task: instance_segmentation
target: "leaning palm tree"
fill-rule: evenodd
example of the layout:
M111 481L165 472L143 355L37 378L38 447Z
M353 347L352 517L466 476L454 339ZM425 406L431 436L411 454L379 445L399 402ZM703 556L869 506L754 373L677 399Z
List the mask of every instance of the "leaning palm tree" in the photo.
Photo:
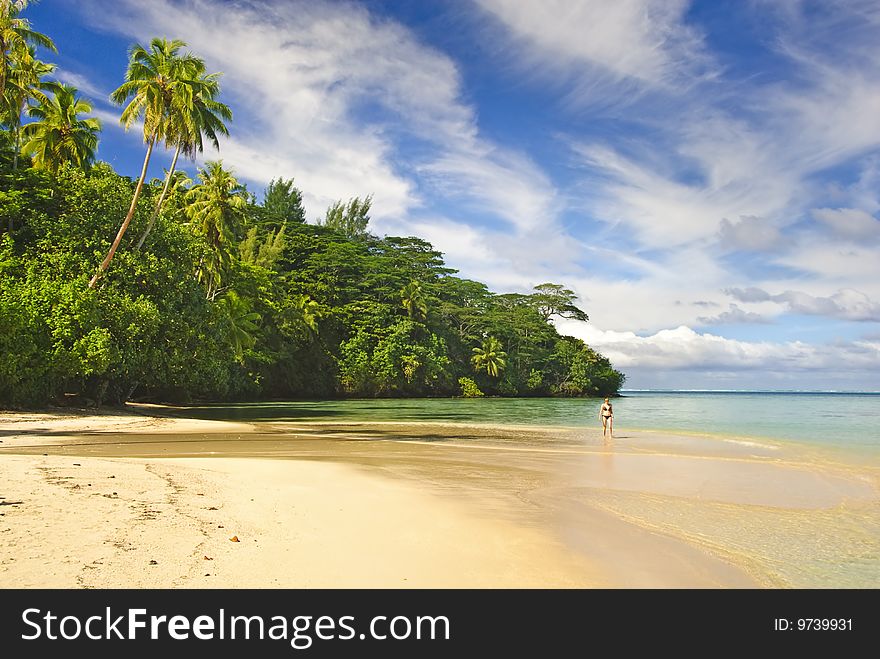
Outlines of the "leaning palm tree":
M193 80L204 67L203 62L190 53L180 54L181 49L186 45L183 41L155 38L151 41L150 50L138 44L132 47L124 83L111 94L111 100L120 105L129 102L122 113L120 121L127 131L139 120L143 120L143 136L147 149L141 173L136 185L129 210L107 254L89 283L89 288L93 288L103 273L107 270L134 215L155 144L166 137L170 117L178 117L193 106Z
M401 302L409 317L413 319L425 319L427 316L428 309L420 283L416 281L412 281L401 289Z
M30 102L35 101L39 104L45 104L49 102L45 92L57 87L57 83L46 82L42 79L56 69L55 65L42 62L36 58L35 48L16 48L15 57L7 73L6 86L3 101L5 118L3 122L7 125L11 133L13 148L13 170L17 169L21 144L22 115Z
M41 46L57 53L54 43L48 36L32 30L29 21L20 17L21 12L29 5L28 0L0 0L0 98L4 97L7 83L8 74L15 57L15 51L26 49L28 45Z
M155 224L168 193L179 157L182 153L191 159L203 151L203 134L219 150L218 135L228 135L228 130L223 120L232 120L232 113L229 107L215 100L219 91L218 74L204 74L202 64L202 71L198 73L193 85L194 91L191 107L182 107L177 115L168 118L165 137L167 145L175 148L170 168L167 172L163 188L147 226L136 245L136 249L140 249Z
M232 256L232 250L237 232L244 220L247 204L247 194L245 188L237 180L231 171L224 169L220 161L208 161L204 169L199 170L200 183L187 193L188 206L186 211L195 232L203 237L207 243L208 253L199 266L198 278L206 284L206 298L213 300L220 291Z
M87 168L94 162L100 128L100 121L92 117L82 118L81 115L86 115L92 112L92 107L89 102L79 97L74 87L61 84L52 84L53 95L40 105L29 108L28 114L34 121L25 125L21 130L25 141L21 151L33 157L35 167L56 173L62 164L69 163L82 168Z
M471 359L472 364L476 372L485 371L488 376L497 378L500 372L503 371L506 365L506 353L502 350L502 346L499 340L494 337L488 337L483 342L482 346L473 348L473 355Z

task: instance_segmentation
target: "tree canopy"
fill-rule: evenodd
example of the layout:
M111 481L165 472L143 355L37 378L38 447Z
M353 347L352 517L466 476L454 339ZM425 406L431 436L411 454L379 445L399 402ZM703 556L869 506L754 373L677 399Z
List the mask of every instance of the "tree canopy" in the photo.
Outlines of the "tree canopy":
M0 122L0 405L30 405L70 399L117 403L133 397L155 401L224 400L349 396L582 396L615 394L625 379L609 360L576 338L560 335L552 321L557 318L588 320L573 291L558 283L541 283L531 291L496 294L479 282L461 278L429 242L414 236L374 236L369 230L372 196L333 203L317 223L306 222L302 191L280 173L270 182L260 203L221 161L209 161L192 177L172 166L162 178L148 179L151 150L165 146L189 157L227 133L231 112L219 99L219 74L208 74L201 59L185 50L184 42L159 39L133 47L125 79L113 97L120 105L123 126L142 125L147 150L141 174L135 182L95 159L100 127L76 89L50 81L51 65L38 66L34 47L52 44L19 17L27 2L0 2L0 91L16 89L17 116L7 111ZM108 254L97 274L94 267L102 254Z

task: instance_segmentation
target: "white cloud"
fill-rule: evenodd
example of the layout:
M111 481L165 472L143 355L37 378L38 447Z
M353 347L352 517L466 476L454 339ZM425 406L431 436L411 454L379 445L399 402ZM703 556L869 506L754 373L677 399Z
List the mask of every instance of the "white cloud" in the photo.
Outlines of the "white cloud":
M793 246L791 250L774 256L775 262L809 273L819 280L823 288L838 286L856 287L864 290L874 296L880 297L880 259L878 259L876 246L869 244L855 244L849 241L841 243L830 240L823 236L810 236Z
M761 288L751 287L746 289L733 288L725 291L741 302L774 302L784 306L793 313L843 318L848 320L880 322L880 305L864 293L851 289L842 289L827 297L817 297L801 291L788 290L778 294L771 294Z
M830 370L835 372L850 371L857 372L880 368L880 342L867 340L821 345L808 344L799 341L785 342L752 342L735 340L707 333L699 333L686 326L662 330L646 337L630 332L603 331L590 324L562 321L557 324L563 332L581 338L611 359L619 369L668 370L795 372Z
M682 253L681 260L659 269L652 275L637 279L592 276L588 277L573 275L563 279L579 296L580 303L597 326L619 331L632 330L641 333L649 333L678 324L701 325L699 318L706 315L707 304L727 307L729 299L722 291L724 280L719 273L713 275L713 263L705 264L711 257L694 250ZM708 273L706 277L695 277L688 275L695 272Z
M774 112L769 124L780 132L779 146L784 149L781 153L800 171L809 172L823 170L847 159L862 154L880 143L880 128L872 118L880 112L880 79L875 72L867 72L837 65L826 64L814 56L805 62L814 76L810 87L772 90L766 100Z
M865 211L854 208L841 208L837 209L827 208L820 208L812 210L812 216L829 227L837 235L854 240L872 240L880 238L880 221Z
M832 185L830 196L836 200L875 215L880 210L880 157L875 155L866 157L862 160L861 167L857 181L845 187L837 185Z
M600 221L619 224L630 230L642 246L649 249L670 249L701 240L745 241L763 244L771 242L779 230L776 225L795 187L783 176L760 178L742 177L714 187L703 182L680 182L671 174L676 170L670 163L645 161L645 154L630 157L607 147L593 144L573 143L572 148L593 177L592 195L592 213ZM707 155L699 162L709 168L711 163L724 160L726 146L707 144L700 148ZM748 220L742 229L730 222L729 217L742 218L763 217L760 240L746 235L756 223Z
M307 165L302 165L287 152L275 149L260 138L252 139L233 137L222 142L220 154L212 153L207 158L220 158L245 179L264 184L277 177L296 177L296 185L303 190L304 202L310 220L322 216L325 208L341 197L365 196L375 194L371 214L376 217L404 215L419 202L412 182L395 174L384 157L388 150L377 141L374 148L350 148L322 156L317 156ZM319 137L312 146L318 148ZM300 142L312 141L308 137Z
M720 313L714 316L703 316L698 319L702 324L713 324L717 325L724 324L734 324L747 323L752 324L757 323L761 324L770 322L767 318L760 314L747 311L734 304L730 304L728 310Z
M880 146L880 75L872 63L880 54L880 21L865 18L866 5L840 3L832 13L845 29L847 41L831 38L835 30L824 31L822 21L801 21L795 29L785 19L766 43L778 45L778 59L789 68L789 75L757 75L752 79L736 80L727 72L698 87L655 84L651 95L618 110L618 115L640 127L622 140L606 137L588 140L575 135L566 140L586 172L582 186L589 216L603 225L608 244L626 245L649 263L635 280L594 277L582 279L578 290L589 291L591 312L600 326L651 333L676 324L755 322L768 315L780 320L782 313L812 314L856 321L880 320L876 300L880 298L880 262L872 245L878 222L866 212L880 210L878 159L864 156ZM543 39L530 32L565 36L576 22L570 14L546 12L527 2L522 9L488 0L484 4L502 6L513 41L529 45L522 57L523 66L556 58L564 62L543 70L548 84L564 65L575 69L587 56L561 36ZM784 294L744 310L735 306L710 317L687 300L725 302L719 292L742 280ZM827 169L846 163L861 166L860 180L845 188L819 183ZM823 198L834 195L838 203L864 211L819 209L812 216L837 235L821 232L803 222ZM641 26L621 21L616 24L627 32L617 43L645 43ZM619 91L626 95L629 83L620 74ZM616 46L604 45L606 55L613 57ZM584 78L594 75L593 67L582 68ZM589 12L590 2L577 5ZM678 27L685 29L679 10Z
M440 183L520 230L542 221L547 228L553 227L558 209L552 184L526 156L495 145L480 137L474 110L460 99L461 84L457 67L451 59L423 43L402 24L372 15L364 6L324 1L219 5L209 0L139 2L123 0L109 13L95 0L86 3L94 20L145 42L154 34L181 35L212 69L225 71L222 84L227 99L238 110L232 138L223 142L221 157L243 177L262 186L276 176L295 177L310 217L319 216L328 204L340 197L374 194L372 215L378 225L391 219L404 220L424 212L420 176L426 175L428 184ZM417 161L399 158L398 141L409 136L429 146Z
M383 222L378 225L379 230L398 235L412 233L430 242L435 248L443 253L448 263L461 270L461 276L483 282L494 292L517 291L530 291L533 286L548 280L558 280L564 273L564 261L573 261L581 251L579 243L562 236L544 233L540 228L513 235L509 232L487 229L437 216L404 222L394 221Z
M58 68L54 73L52 77L59 82L72 86L78 89L80 93L94 103L98 103L107 104L110 92L104 89L85 75L64 69Z
M776 37L781 57L787 58L794 72L788 80L763 83L761 76L743 82L716 74L708 86L655 85L655 95L621 112L623 117L647 128L644 138L631 137L624 147L573 139L573 148L589 169L589 191L596 220L629 228L646 249L667 248L719 234L729 243L768 245L804 212L817 192L808 180L812 175L880 146L880 80L875 67L865 66L879 54L876 15L867 5L838 4L833 20L847 28L848 41L828 55L821 21L791 23L800 12L788 11ZM584 2L532 3L509 0L481 0L480 5L506 25L510 39L523 46L515 54L524 65L545 62L543 81L553 85L562 67L578 71L585 80L596 77L595 65L613 72L625 94L629 78L663 82L679 72L692 73L694 62L706 65L705 44L684 18L690 3L637 0L615 3ZM763 218L759 236L745 225L732 219L751 216ZM865 54L863 58L838 56L844 48Z
M478 210L501 216L518 229L525 231L539 227L547 227L555 222L560 206L554 186L543 172L530 161L522 156L500 148L493 148L481 143L461 145L420 168L419 172L439 191L449 196L456 196L473 202Z
M514 38L518 54L530 65L550 70L557 78L560 71L569 73L580 88L577 92L581 98L588 98L596 85L604 77L650 87L664 87L690 84L693 79L709 75L713 65L705 52L700 33L684 23L683 17L689 3L685 0L621 0L611 3L600 0L524 2L520 0L478 0L478 4L490 15L502 23Z
M735 225L726 218L721 220L720 236L722 245L734 249L742 249L754 251L765 251L770 250L779 245L782 240L781 232L762 218L751 216L743 216Z
M120 113L103 109L98 107L93 109L91 114L99 119L102 123L102 128L114 128L123 131L124 129L120 122ZM143 142L143 123L138 122L130 128L128 132L132 138Z

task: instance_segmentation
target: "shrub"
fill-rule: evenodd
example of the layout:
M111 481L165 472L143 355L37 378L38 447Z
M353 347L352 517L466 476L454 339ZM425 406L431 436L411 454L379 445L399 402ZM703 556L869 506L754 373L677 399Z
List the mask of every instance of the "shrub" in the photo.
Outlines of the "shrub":
M466 377L461 377L458 381L461 388L461 393L462 397L471 398L481 397L485 395L478 387L473 379Z

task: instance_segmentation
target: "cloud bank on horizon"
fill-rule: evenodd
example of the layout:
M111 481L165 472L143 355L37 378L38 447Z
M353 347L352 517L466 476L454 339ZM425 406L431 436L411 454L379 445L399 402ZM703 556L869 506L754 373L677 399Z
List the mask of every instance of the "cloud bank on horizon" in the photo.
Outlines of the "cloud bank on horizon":
M444 252L452 266L498 290L526 290L543 281L558 281L577 291L592 323L560 323L561 330L588 340L628 374L631 387L880 388L880 67L880 4L867 0L715 2L679 0L484 0L412 3L386 2L166 0L101 2L56 0L29 9L38 28L53 35L61 50L59 75L100 101L121 77L126 55L89 57L80 37L75 56L64 56L68 26L125 42L161 35L182 38L215 70L223 71L224 98L236 112L231 138L222 142L221 158L257 191L277 176L295 177L313 219L336 198L374 194L373 231L424 236ZM114 108L99 102L108 145L137 155L139 139L113 131Z

